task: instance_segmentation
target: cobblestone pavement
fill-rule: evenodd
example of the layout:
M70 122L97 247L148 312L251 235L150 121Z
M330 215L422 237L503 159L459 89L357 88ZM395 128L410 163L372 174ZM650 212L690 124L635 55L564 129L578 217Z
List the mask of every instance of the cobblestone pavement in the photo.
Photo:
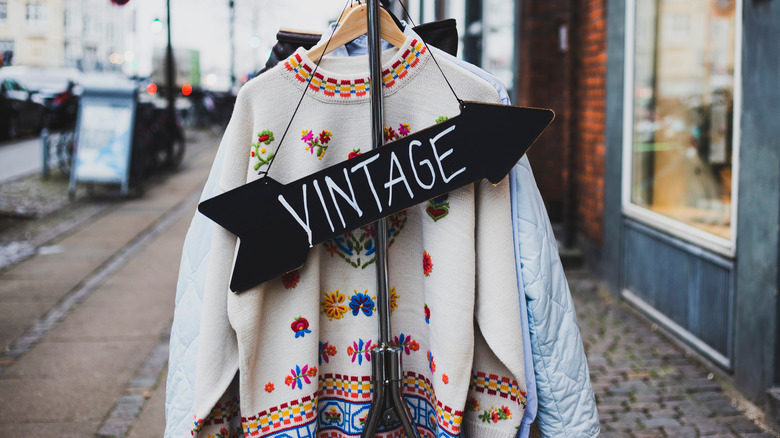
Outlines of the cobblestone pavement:
M580 327L590 367L591 378L597 401L603 437L772 437L778 435L750 420L746 414L734 405L740 404L754 411L758 411L739 397L732 398L728 380L711 371L664 337L655 326L637 317L627 305L613 298L596 283L591 275L582 270L566 270L574 299Z

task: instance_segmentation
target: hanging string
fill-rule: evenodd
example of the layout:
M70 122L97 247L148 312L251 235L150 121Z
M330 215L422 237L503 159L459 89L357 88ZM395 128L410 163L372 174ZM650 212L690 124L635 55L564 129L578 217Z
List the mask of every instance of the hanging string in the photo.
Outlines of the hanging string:
M270 172L270 169L277 157L280 149L295 117L310 86L310 82L314 78L318 68L323 58L327 52L327 49L336 31L337 27L336 27L329 37L319 58L315 63L315 67L307 80L302 94L279 141L278 145L268 166L265 170L261 170L258 174L265 176ZM351 4L353 0L347 0L347 1L337 20L337 26L340 24L345 12ZM360 0L356 1L361 4Z
M457 101L462 105L463 101L457 95L453 87L447 78L439 64L436 59L436 58L427 43L423 39L423 44L425 45L426 49L431 55L432 60L433 60L441 74ZM417 26L410 14L404 5L403 0L398 0L398 2L401 6L406 16L409 20L413 27Z

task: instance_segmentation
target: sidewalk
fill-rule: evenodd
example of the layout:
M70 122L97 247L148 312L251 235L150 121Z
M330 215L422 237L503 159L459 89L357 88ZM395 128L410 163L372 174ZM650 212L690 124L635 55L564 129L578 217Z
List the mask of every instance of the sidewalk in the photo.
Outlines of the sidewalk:
M184 168L163 183L149 189L143 198L125 201L54 242L32 258L0 271L0 343L5 349L0 355L0 428L4 436L89 437L98 436L159 437L164 429L165 367L168 355L168 342L182 242L216 150L216 142L207 151L185 161ZM742 402L742 411L731 404L736 392L725 378L704 368L666 339L653 326L638 318L626 305L608 296L585 270L573 268L567 270L590 363L604 437L771 437L742 412L753 408ZM215 142L203 134L199 140Z
M149 189L143 198L125 201L67 235L51 243L34 257L0 271L0 343L4 348L0 360L0 425L4 436L91 437L103 426L115 420L111 414L133 407L137 413L145 399L160 395L164 385L159 385L162 368L167 360L167 335L172 320L176 281L183 240L216 150L217 139L201 134L194 139L210 143L207 151L185 160L183 167L164 182ZM149 401L146 409L156 413L156 430L161 431L164 425L163 408ZM190 145L189 150L202 150L206 145ZM157 432L146 436L160 436Z
M601 437L741 437L745 438L777 436L763 430L746 416L745 412L749 412L751 417L760 419L762 413L743 399L720 372L714 372L704 367L690 355L662 335L658 327L640 318L624 303L612 298L585 270L571 269L566 272L575 303L579 324L589 363L593 388L596 395L602 431Z

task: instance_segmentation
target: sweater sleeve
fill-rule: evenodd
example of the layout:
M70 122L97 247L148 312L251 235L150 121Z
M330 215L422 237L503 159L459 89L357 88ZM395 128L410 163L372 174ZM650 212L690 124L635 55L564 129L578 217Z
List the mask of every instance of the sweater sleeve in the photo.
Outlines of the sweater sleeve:
M221 434L226 436L225 431L235 434L241 429L237 377L239 354L236 334L229 321L228 308L229 285L237 243L237 237L220 226L215 226L207 270L200 329L195 387L193 436L205 436ZM228 191L245 183L246 179L250 146L252 139L252 118L245 97L240 92L233 115L220 144L224 158L218 192Z
M469 396L464 414L464 420L467 436L480 437L514 437L522 420L526 401L526 392L522 337L517 335L522 332L521 318L515 269L511 218L509 214L510 202L508 183L506 179L496 187L485 181L479 183L476 199L476 261L477 267L475 316L478 328L475 332L475 350Z

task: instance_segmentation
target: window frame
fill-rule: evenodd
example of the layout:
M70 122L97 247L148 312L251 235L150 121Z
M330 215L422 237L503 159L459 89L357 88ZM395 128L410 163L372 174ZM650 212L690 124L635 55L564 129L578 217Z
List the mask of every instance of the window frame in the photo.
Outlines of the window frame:
M633 203L631 197L633 162L634 118L634 96L636 25L636 0L627 0L625 14L624 69L622 161L621 210L624 216L632 219L689 242L730 258L736 255L738 210L738 184L740 172L739 159L741 132L742 97L742 60L743 29L742 16L743 0L735 0L735 29L734 54L735 64L734 69L732 131L732 169L730 219L730 237L726 239L686 223ZM655 0L656 4L663 0Z
M33 25L43 25L47 23L47 3L43 2L39 0L31 0L26 2L25 7L25 19L26 23Z

